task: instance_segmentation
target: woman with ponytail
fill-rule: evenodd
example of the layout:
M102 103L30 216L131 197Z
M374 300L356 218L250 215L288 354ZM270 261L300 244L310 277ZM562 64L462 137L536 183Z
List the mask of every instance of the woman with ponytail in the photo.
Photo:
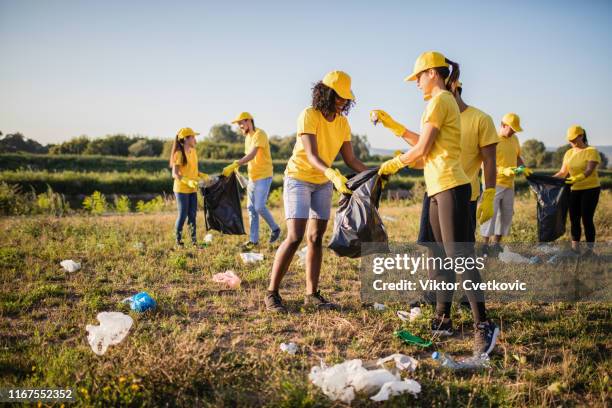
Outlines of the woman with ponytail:
M430 200L429 217L429 226L436 244L430 247L435 257L448 258L473 257L473 236L470 217L471 184L461 164L461 133L460 110L449 86L458 83L460 73L459 65L438 52L430 51L420 55L415 64L413 72L405 81L415 81L428 103L421 119L421 134L411 132L383 111L372 111L372 119L377 120L413 146L409 151L382 164L379 171L380 175L392 175L404 167L423 168L427 194ZM494 347L499 330L495 324L487 319L483 291L465 291L471 307L475 325L474 355L479 355L490 352ZM432 322L432 331L439 335L453 335L453 330L450 316L453 291L436 291L435 317ZM440 282L455 282L455 270L441 268L430 272L430 279ZM462 280L471 280L476 283L482 281L476 268L467 269L462 273L458 273Z

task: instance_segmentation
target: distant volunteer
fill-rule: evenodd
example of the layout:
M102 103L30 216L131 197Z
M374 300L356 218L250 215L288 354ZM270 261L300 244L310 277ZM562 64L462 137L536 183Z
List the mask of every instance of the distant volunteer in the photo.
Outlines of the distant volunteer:
M526 176L531 174L532 170L525 166L520 155L521 151L519 142L516 133L522 132L519 115L512 113L507 113L502 119L496 151L497 176L492 218L488 221L481 225L480 231L488 248L484 250L492 255L501 251L500 243L503 237L509 235L512 222L514 207L514 176L520 172Z
M259 216L263 218L271 230L269 243L274 243L279 239L281 232L267 206L267 202L273 175L273 168L268 137L264 131L256 127L252 115L247 112L242 112L231 122L238 125L241 132L245 137L245 156L224 168L222 174L227 177L241 165L248 164L247 208L249 213L250 227L249 241L245 245L245 249L251 249L259 244Z
M181 128L178 132L173 143L170 159L170 166L172 169L172 176L174 180L173 189L176 198L178 213L175 225L176 246L183 247L182 232L186 219L190 229L192 245L197 245L196 225L197 205L197 192L198 182L207 180L209 176L204 173L198 172L198 159L196 151L196 136L200 134L195 132L190 128Z
M456 258L471 255L471 247L457 243L470 243L473 239L469 214L471 194L471 181L464 172L461 161L461 134L460 111L448 84L455 84L459 78L459 65L438 52L430 51L420 55L415 63L413 73L405 79L416 82L428 103L421 119L421 135L408 130L382 111L374 111L372 115L399 136L414 146L407 152L383 163L379 171L382 175L394 174L404 167L423 168L427 194L430 200L429 222L436 245L436 256ZM499 330L495 324L487 319L483 293L479 291L466 291L473 315L475 327L474 354L489 353L494 347ZM431 326L432 332L442 335L453 335L453 329L450 317L452 291L437 291L435 313ZM456 278L454 270L439 269L431 272L430 278L440 282L454 282ZM460 275L462 280L469 279L476 283L482 282L477 269L469 269Z
M354 105L354 95L351 89L351 77L343 71L331 71L312 88L312 105L302 111L297 121L297 140L285 171L283 198L287 230L287 236L276 252L265 302L267 310L277 312L287 312L279 292L280 284L305 234L307 238L307 249L305 261L306 277L306 295L303 304L320 309L328 309L336 306L320 294L318 286L323 254L322 241L330 215L333 186L341 193L351 194L346 185L347 179L338 170L331 167L335 158L340 152L345 163L357 173L368 169L354 154L351 142L351 130L346 116Z
M571 185L569 210L570 216L572 247L575 251L579 250L578 246L581 238L581 221L584 228L586 241L588 246L586 254L592 254L596 234L595 225L593 221L601 190L597 168L601 160L600 154L595 147L589 146L586 131L577 124L567 129L566 138L572 147L564 154L561 170L553 176L563 178L569 175L565 182Z

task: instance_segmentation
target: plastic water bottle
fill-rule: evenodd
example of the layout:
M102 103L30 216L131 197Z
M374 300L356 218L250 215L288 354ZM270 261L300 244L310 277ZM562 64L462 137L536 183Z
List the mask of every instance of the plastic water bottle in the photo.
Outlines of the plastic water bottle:
M460 361L456 361L449 355L445 353L440 353L436 351L432 353L432 358L440 363L441 366L454 370L473 369L486 368L490 367L490 360L486 352L479 356L475 356L464 359Z

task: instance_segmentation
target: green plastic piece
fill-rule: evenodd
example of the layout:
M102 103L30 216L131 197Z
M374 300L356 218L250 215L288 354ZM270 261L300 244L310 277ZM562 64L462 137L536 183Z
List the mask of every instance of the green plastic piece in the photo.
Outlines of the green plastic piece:
M425 348L432 345L432 341L427 341L418 336L415 335L406 330L400 330L394 332L394 336L397 337L405 343L407 344L414 345Z
M523 173L525 169L525 166L523 165L519 166L518 166L514 171L516 175L519 175Z

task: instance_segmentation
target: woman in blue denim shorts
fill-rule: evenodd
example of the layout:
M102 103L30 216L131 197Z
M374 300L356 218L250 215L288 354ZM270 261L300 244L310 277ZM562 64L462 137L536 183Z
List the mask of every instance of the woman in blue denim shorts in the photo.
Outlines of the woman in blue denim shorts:
M283 196L287 223L287 236L280 246L275 256L269 287L265 300L267 310L278 312L287 312L278 291L281 282L307 230L306 277L306 295L304 303L317 308L334 308L333 304L326 300L319 292L318 285L323 252L322 241L330 215L333 184L340 193L352 193L346 186L347 179L336 169L329 167L340 152L345 163L358 173L368 168L354 155L351 140L351 131L346 116L354 103L354 96L351 90L351 77L342 71L332 71L313 87L312 106L302 111L297 122L297 140L291 157L288 162L285 172Z

